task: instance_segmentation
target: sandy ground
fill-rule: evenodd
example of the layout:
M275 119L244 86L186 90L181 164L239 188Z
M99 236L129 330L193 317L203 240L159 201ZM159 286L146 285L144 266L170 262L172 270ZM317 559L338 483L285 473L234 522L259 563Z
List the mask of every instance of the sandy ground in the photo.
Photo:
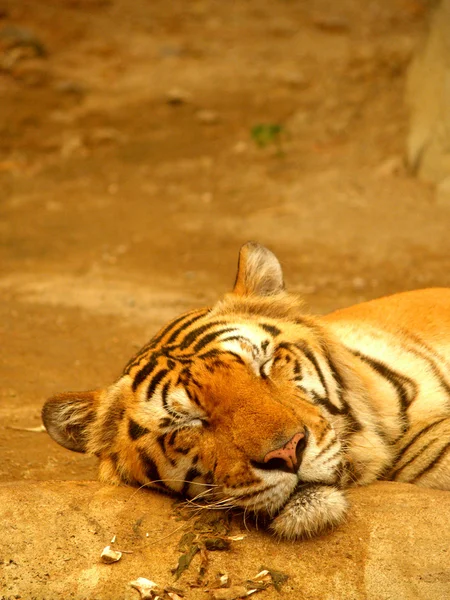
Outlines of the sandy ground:
M169 318L188 308L210 303L231 287L239 246L251 238L267 245L282 259L288 286L303 295L312 311L322 312L387 293L421 287L450 285L450 205L437 202L433 188L414 179L402 165L408 117L404 94L405 71L426 24L427 2L418 0L345 0L335 4L324 1L236 0L231 3L214 0L176 1L151 0L0 0L0 381L0 481L95 479L95 461L60 448L44 434L22 430L40 426L40 408L46 397L58 391L93 388L111 383L131 355Z

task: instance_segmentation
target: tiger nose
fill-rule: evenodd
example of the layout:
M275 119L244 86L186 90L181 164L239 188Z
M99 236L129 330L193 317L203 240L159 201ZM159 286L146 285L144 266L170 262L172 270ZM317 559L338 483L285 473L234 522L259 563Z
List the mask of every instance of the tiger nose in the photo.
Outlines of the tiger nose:
M307 435L307 431L303 432L300 432L296 434L283 446L266 454L263 461L267 470L267 468L280 469L295 474L300 466L301 458L306 445Z

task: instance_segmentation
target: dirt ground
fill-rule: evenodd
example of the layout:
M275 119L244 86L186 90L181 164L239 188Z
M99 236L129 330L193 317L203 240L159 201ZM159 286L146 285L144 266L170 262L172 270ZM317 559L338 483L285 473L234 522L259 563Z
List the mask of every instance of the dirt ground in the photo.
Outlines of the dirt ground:
M40 426L40 408L46 397L58 391L93 388L111 383L128 359L167 319L188 308L210 303L231 287L239 246L251 238L267 245L282 259L288 286L303 295L312 311L321 312L392 292L427 286L450 286L450 205L437 202L433 187L417 181L403 166L408 113L404 100L405 73L413 52L425 30L428 7L426 0L343 0L337 4L321 0L192 0L0 0L0 381L0 481L95 479L95 460L63 450L42 433L22 430Z

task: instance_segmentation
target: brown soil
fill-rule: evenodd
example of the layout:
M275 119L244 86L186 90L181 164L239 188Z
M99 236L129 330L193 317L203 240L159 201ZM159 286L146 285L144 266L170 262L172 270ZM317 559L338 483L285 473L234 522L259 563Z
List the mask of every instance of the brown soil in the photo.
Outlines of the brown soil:
M134 351L165 321L183 310L213 301L231 285L239 246L250 238L268 244L284 263L287 285L303 294L312 310L320 312L391 292L419 287L450 285L450 206L436 204L433 188L414 180L402 166L408 115L403 100L405 70L426 23L426 0L360 0L293 2L274 0L196 1L137 0L0 0L0 261L1 327L0 481L95 479L95 461L60 448L44 434L20 430L40 425L40 407L47 396L62 390L95 388L110 383ZM282 125L281 134L260 148L253 127Z

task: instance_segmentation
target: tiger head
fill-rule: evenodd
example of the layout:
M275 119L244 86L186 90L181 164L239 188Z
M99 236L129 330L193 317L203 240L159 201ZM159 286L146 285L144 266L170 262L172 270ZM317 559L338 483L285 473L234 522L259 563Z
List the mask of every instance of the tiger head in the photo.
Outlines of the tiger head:
M42 411L45 427L53 439L70 450L94 454L99 458L101 481L147 486L216 502L224 507L235 506L270 515L276 515L299 488L309 483L339 486L345 464L344 433L351 425L346 408L345 391L352 375L340 353L340 347L329 336L317 320L304 314L300 300L284 291L282 270L277 259L269 250L255 243L248 243L241 248L234 290L212 307L189 312L171 321L128 363L119 379L105 390L58 394L47 401Z

